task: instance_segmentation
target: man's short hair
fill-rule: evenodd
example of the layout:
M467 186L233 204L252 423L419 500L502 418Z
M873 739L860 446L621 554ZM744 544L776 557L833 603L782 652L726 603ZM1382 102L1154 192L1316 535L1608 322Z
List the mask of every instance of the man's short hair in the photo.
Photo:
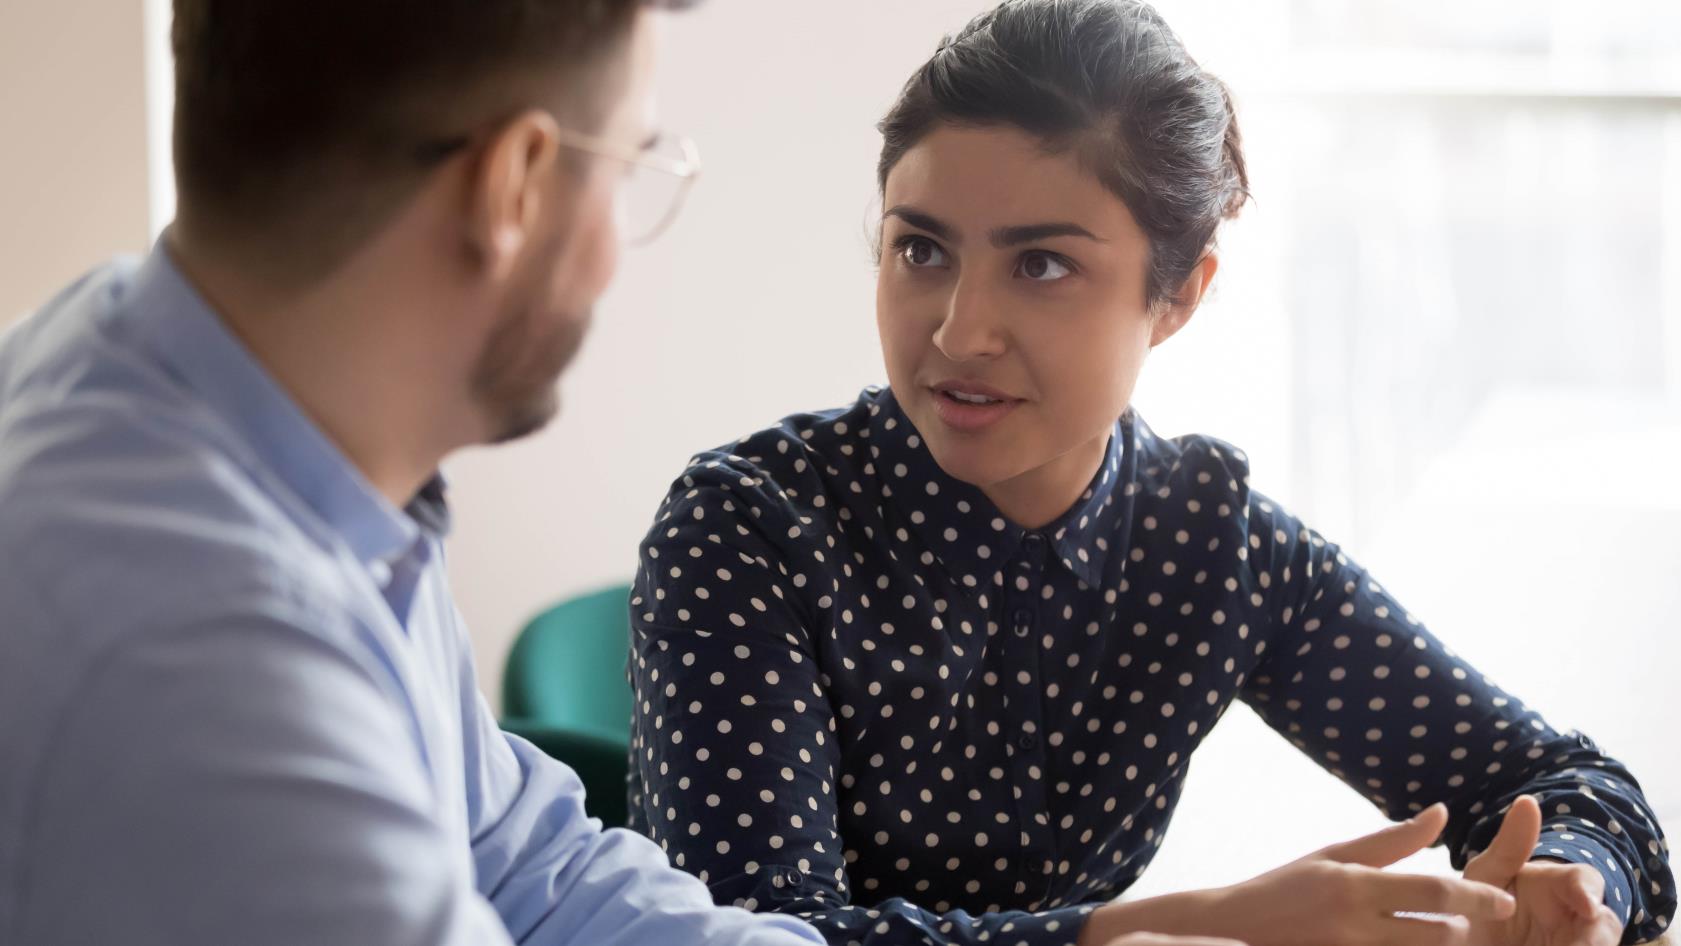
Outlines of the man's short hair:
M419 154L429 140L461 135L532 105L569 110L560 119L585 126L598 122L609 97L601 87L619 81L606 74L640 7L688 7L690 0L174 0L173 46L176 82L174 149L181 220L205 237L246 249L260 247L293 258L276 269L320 274L385 224L421 184L426 167Z

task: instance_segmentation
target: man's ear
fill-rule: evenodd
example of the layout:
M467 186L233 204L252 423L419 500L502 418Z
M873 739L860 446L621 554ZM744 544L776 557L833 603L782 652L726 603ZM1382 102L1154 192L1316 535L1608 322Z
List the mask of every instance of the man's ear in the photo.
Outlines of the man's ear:
M517 115L497 127L483 147L468 184L468 242L493 279L507 276L533 235L546 200L552 200L560 148L558 124L549 112L533 108Z
M1152 348L1160 345L1179 332L1191 319L1205 295L1218 267L1218 256L1212 249L1202 257L1175 293L1157 315L1152 326L1151 341Z

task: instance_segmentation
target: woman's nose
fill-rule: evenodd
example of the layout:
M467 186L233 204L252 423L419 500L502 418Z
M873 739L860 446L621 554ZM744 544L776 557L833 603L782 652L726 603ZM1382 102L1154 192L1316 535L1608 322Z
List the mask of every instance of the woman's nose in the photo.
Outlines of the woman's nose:
M997 357L1006 349L1006 339L998 307L984 287L960 280L954 288L933 338L934 345L951 361L958 362Z

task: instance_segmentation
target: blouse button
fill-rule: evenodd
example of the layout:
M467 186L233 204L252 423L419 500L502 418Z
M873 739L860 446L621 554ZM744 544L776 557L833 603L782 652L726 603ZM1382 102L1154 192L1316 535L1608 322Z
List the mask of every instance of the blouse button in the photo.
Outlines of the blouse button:
M1029 533L1024 540L1024 546L1027 556L1036 563L1043 555L1046 543L1044 537L1037 533Z
M1014 614L1014 628L1016 636L1020 638L1025 638L1029 636L1032 630L1035 617L1033 611L1024 608L1017 610Z
M784 871L782 878L785 885L790 887L797 886L803 881L803 874L798 870L790 868Z
M1037 747L1038 741L1036 736L1030 733L1024 733L1018 737L1017 743L1020 748L1024 750L1032 750Z

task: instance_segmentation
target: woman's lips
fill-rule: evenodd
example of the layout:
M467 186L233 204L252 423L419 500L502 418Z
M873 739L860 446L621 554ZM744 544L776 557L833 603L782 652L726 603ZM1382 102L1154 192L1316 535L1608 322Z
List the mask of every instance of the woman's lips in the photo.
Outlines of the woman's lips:
M1024 402L984 383L968 381L949 381L930 386L936 412L943 424L957 431L971 433L982 431L998 423Z

